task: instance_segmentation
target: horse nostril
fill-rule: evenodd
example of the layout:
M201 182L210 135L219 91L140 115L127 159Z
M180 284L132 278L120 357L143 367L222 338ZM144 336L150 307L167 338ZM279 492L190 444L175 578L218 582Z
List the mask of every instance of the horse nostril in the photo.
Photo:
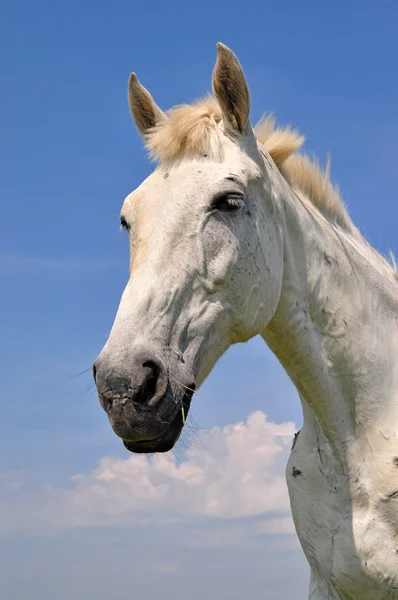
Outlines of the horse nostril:
M100 398L101 403L106 412L128 406L130 402L135 405L135 410L154 408L162 399L166 393L168 382L167 370L161 359L151 353L141 351L127 361L119 371L110 363L96 361L93 366L93 376Z
M153 382L153 380L157 381L156 380L159 374L160 369L158 365L153 361L152 360L148 360L144 362L143 362L142 366L145 370L147 373L146 372L146 377L147 383Z
M141 388L136 396L133 401L140 404L149 402L153 398L156 396L158 380L160 369L159 365L157 365L155 361L151 360L147 360L142 363L143 372L143 376Z
M162 399L166 391L167 385L167 372L161 360L156 355L145 353L138 353L134 358L135 368L133 366L131 382L133 391L132 401L137 405L153 407Z

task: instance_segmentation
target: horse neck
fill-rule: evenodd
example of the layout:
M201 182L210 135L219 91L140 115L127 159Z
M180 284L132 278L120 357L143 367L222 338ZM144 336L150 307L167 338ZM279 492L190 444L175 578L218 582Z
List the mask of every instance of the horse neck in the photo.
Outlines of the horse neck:
M338 456L345 460L347 448L351 440L357 440L357 452L371 440L371 436L395 437L398 420L398 376L395 360L398 342L398 285L379 257L370 252L358 234L345 232L330 223L289 190L281 212L284 216L284 272L281 297L276 313L262 334L266 342L279 359L298 390L303 404L304 421L314 418Z

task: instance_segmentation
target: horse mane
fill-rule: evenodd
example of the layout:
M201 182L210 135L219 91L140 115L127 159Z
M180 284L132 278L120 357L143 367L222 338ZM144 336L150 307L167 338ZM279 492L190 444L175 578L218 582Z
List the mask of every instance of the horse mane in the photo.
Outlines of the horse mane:
M352 231L353 224L346 210L337 187L330 181L330 164L323 171L316 159L311 159L306 155L297 152L304 142L305 137L289 127L277 128L273 116L268 116L260 121L254 129L257 140L271 156L279 170L294 190L306 196L328 220L336 222L343 228ZM146 145L152 158L162 163L167 163L185 156L210 155L222 156L221 142L217 126L223 118L219 105L214 97L210 96L191 104L177 106L167 112L168 118L161 121L146 136Z
M330 157L327 162L326 168L323 170L315 158L310 159L308 155L297 152L306 140L299 132L288 127L280 128L276 127L275 120L272 115L264 118L255 126L255 134L257 139L270 155L278 168L293 189L307 197L329 221L336 222L344 229L352 231L353 224L348 214L337 186L330 180Z

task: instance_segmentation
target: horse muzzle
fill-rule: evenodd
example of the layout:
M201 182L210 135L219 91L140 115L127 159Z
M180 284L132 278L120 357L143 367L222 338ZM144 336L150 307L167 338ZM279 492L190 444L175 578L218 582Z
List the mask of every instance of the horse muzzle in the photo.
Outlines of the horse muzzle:
M159 353L139 350L132 353L118 365L104 355L96 360L93 367L93 373L101 405L106 413L115 434L123 439L124 445L129 451L139 453L166 452L172 449L179 437L188 414L195 386L190 377L179 368L175 369L178 377L173 377Z

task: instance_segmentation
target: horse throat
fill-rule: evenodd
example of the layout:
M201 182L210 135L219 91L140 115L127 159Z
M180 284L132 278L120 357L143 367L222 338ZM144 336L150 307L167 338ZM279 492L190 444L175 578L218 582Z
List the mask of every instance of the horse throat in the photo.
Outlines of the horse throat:
M331 224L296 201L290 211L286 211L284 261L284 276L280 301L274 317L262 333L263 338L281 362L303 399L317 419L326 437L343 459L348 440L361 438L364 430L368 437L372 431L386 435L398 432L398 367L395 359L398 349L398 286L396 280L372 261L363 241L363 251L355 238Z

